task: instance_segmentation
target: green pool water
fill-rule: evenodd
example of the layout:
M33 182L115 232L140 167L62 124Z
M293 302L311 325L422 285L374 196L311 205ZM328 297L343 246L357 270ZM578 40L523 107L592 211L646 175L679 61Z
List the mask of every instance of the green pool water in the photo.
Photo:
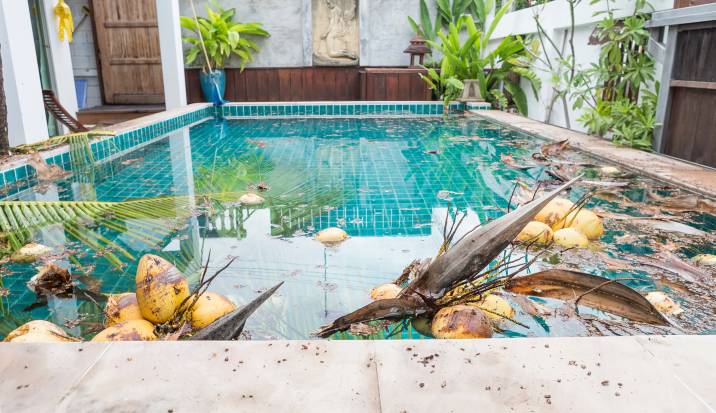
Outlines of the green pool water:
M67 254L59 262L76 272L81 269L92 275L78 281L106 293L133 291L136 262L145 253L159 254L175 263L194 282L204 260L211 254L210 273L235 256L237 260L211 286L240 305L281 280L286 284L247 323L247 337L304 339L322 325L369 302L370 288L394 279L413 259L434 256L441 242L448 206L467 212L463 230L504 214L516 179L530 185L549 177L540 166L520 170L507 167L501 160L501 154L528 160L543 142L538 139L483 120L456 116L449 118L400 118L212 120L172 133L120 157L97 165L89 175L74 176L49 187L28 189L12 198L30 200L79 200L120 201L167 196L190 196L204 193L241 192L260 184L268 203L259 208L232 207L183 219L173 230L164 220L153 223L154 232L145 240L121 231L87 225L134 257L117 254L123 265L119 268L102 254L79 242L59 224L36 231L32 238ZM2 324L7 328L30 318L45 318L68 327L73 334L89 336L101 317L96 304L79 298L54 298L27 311L37 298L25 285L37 268L28 264L4 264L1 275L6 294L2 299ZM705 291L658 281L652 273L638 268L614 268L587 256L581 269L601 276L636 278L627 284L641 291L665 290L677 299L687 312L684 321L693 333L711 332L716 327L715 314L703 300ZM532 317L517 310L521 325L507 325L497 336L589 335L588 331L572 322ZM625 232L607 221L607 234L595 248L608 256L656 254L651 237L644 236L622 241ZM351 237L338 247L326 247L312 238L317 231L332 226L342 227ZM651 185L667 196L679 191L638 177L639 184L627 196L636 201L645 200L645 188ZM685 260L698 253L716 252L712 244L694 241L680 245L676 253ZM597 196L589 204L614 212L638 215L639 211L621 206L618 201ZM703 214L688 214L688 225L713 234L716 218ZM391 327L397 337L423 337L408 325ZM567 196L575 200L588 189L579 186ZM571 160L595 162L581 154L571 153ZM535 270L552 264L539 262Z

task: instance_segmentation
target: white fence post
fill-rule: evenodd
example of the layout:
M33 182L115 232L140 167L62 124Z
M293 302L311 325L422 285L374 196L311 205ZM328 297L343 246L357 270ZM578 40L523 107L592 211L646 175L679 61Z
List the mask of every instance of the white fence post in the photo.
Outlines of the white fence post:
M0 43L2 51L4 82L4 90L6 98L8 115L9 142L11 147L45 140L48 136L48 131L45 111L42 99L42 92L29 8L27 1L9 0L0 0Z
M158 28L159 32L162 67L166 110L176 108L187 105L184 65L184 60L181 36L179 0L156 0Z

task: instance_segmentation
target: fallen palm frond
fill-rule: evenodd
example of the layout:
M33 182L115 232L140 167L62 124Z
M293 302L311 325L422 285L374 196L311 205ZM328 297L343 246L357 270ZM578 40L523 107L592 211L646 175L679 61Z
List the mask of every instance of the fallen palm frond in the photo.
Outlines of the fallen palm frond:
M284 284L281 282L263 293L246 305L220 318L190 337L189 340L234 340L238 339L243 329L248 318Z
M193 215L200 206L209 204L235 202L243 194L237 193L222 193L196 196L180 196L153 198L116 202L80 201L0 201L0 229L6 236L9 249L6 253L10 253L20 248L32 239L36 230L51 225L62 225L67 234L93 250L99 252L115 266L122 266L121 255L134 262L135 258L127 249L103 234L109 231L123 234L129 239L153 246L159 245L169 236L185 224L186 219Z
M669 325L668 321L642 295L630 288L613 280L579 272L556 269L551 269L532 274L512 278L505 286L506 290L518 294L561 299L567 301L573 301L575 306L580 304L603 311L612 313L631 320L657 325Z
M39 142L17 146L12 150L16 153L32 153L50 149L67 144L70 146L70 152L80 153L88 149L91 156L90 142L92 138L98 137L113 136L117 134L112 131L103 131L97 130L91 131L68 134L52 137L46 140Z
M520 271L508 271L507 275L496 275L491 271L484 272L485 268L511 243L522 229L538 212L561 192L577 181L578 177L514 211L509 213L470 232L420 270L415 278L401 293L397 298L376 301L352 313L337 319L331 324L322 328L315 334L325 337L335 332L349 329L351 324L381 319L421 315L434 313L438 306L437 302L449 292L462 285L469 280L486 285L485 292L498 287L508 279Z

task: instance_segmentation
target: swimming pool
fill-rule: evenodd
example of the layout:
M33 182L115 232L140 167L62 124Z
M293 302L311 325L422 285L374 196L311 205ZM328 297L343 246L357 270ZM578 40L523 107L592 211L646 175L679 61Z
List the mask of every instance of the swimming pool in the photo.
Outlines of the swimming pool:
M35 240L63 252L64 264L91 274L78 280L83 286L107 293L133 291L136 260L147 252L162 255L195 281L203 261L211 252L213 270L235 256L236 262L214 282L211 288L242 304L279 281L287 282L249 321L246 334L254 338L306 338L322 325L369 302L369 291L379 284L392 281L413 259L434 256L442 241L442 227L449 206L468 212L465 228L504 215L516 180L529 184L547 178L543 167L516 168L505 165L503 155L526 160L544 143L540 139L473 116L436 117L434 113L396 114L328 113L318 107L316 117L290 116L267 109L265 113L228 109L229 119L214 117L208 112L186 121L190 126L161 129L140 144L117 148L90 171L41 188L31 180L8 195L8 199L117 202L143 198L188 196L262 189L268 203L260 208L232 207L215 212L203 210L193 216L139 223L129 220L123 228L108 229L91 222L82 223L128 253L91 249L60 224L36 231ZM598 246L576 258L582 270L604 276L636 278L628 284L641 291L664 290L675 296L686 310L690 333L714 332L716 316L702 300L707 291L634 267L614 264L614 260L658 254L649 233L630 238L621 224L607 220L607 233ZM92 302L75 297L55 298L28 311L36 296L24 285L36 270L29 264L4 264L2 271L5 300L3 322L10 325L26 318L48 318L75 334L89 335L97 325L100 311ZM571 323L540 319L518 312L519 325L509 326L500 336L585 335L590 333ZM631 200L649 202L647 191L654 189L666 197L680 191L640 177L627 193ZM318 230L335 226L343 228L351 237L338 247L327 247L312 238ZM591 204L614 213L641 214L603 193L593 199ZM685 241L674 252L686 259L698 252L715 252L712 243ZM716 217L689 213L688 224L697 230L714 233ZM395 337L423 337L407 325ZM574 151L570 156L574 162L598 162ZM575 200L588 189L578 186L569 196ZM549 257L536 267L571 264L551 262ZM150 227L150 237L136 236ZM121 261L122 267L106 256L111 254Z

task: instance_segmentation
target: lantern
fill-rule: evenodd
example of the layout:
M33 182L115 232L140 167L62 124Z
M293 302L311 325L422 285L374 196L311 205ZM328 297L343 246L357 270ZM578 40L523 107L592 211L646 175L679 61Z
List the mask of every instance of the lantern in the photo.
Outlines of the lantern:
M411 58L410 67L416 67L415 61L415 57L419 57L419 65L423 65L424 61L424 55L431 53L431 49L426 45L426 41L420 35L416 35L410 42L410 46L404 50L404 53L410 54Z

